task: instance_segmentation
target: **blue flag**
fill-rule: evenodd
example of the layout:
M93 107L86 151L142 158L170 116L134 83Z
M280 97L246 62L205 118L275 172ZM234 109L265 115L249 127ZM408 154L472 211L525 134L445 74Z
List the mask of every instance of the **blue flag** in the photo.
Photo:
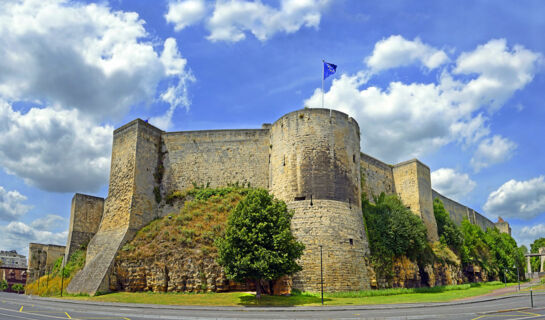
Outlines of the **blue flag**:
M329 76L335 73L336 71L337 65L330 63L328 63L324 61L324 70L323 79L325 79Z

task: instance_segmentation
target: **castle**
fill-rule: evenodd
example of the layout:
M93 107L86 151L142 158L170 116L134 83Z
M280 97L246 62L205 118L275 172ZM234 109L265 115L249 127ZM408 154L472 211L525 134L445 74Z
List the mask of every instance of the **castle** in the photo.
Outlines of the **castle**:
M364 192L370 197L381 193L398 194L404 204L424 221L430 242L438 239L437 228L433 212L433 198L440 198L454 221L459 224L465 218L485 229L496 225L477 212L442 195L432 189L429 167L415 159L394 165L384 163L360 151L360 128L355 120L342 112L326 109L303 109L286 114L272 124L264 124L260 129L165 132L139 119L132 121L114 131L108 195L106 199L77 194L73 197L69 235L65 253L67 258L75 249L88 242L85 268L71 280L68 289L69 293L107 291L114 258L124 243L131 240L137 231L154 219L180 210L179 204L169 205L164 200L165 196L174 191L186 190L196 184L218 187L237 182L243 184L267 189L295 212L292 221L292 232L306 247L300 262L304 270L293 276L293 287L304 291L318 291L320 284L320 245L323 249L323 266L327 290L334 291L368 289L370 285L366 257L370 252L363 222L360 195ZM503 221L496 226L503 232L510 232L509 225Z

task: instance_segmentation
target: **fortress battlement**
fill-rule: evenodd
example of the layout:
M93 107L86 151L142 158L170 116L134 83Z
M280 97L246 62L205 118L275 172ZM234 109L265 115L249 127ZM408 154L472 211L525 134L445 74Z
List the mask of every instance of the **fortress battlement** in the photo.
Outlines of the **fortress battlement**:
M316 254L321 245L328 258L324 265L328 290L333 291L366 289L370 287L366 257L370 251L361 213L361 193L366 193L370 198L381 193L398 194L404 203L425 222L430 240L438 240L437 227L433 213L433 198L441 198L457 224L465 217L484 228L495 225L482 215L441 195L432 189L429 167L416 159L393 165L387 164L360 151L360 126L354 119L342 112L326 109L301 109L284 115L271 124L265 124L258 129L213 130L165 132L140 119L132 121L114 131L108 197L104 199L76 194L72 202L71 220L66 255L88 242L86 266L73 278L67 290L71 293L107 291L115 255L124 244L132 239L137 231L154 219L178 212L183 204L165 202L167 196L176 191L184 191L196 184L217 187L238 183L267 189L294 211L292 226L293 233L306 247L300 262L304 269L293 277L293 287L302 290L319 291L320 267Z

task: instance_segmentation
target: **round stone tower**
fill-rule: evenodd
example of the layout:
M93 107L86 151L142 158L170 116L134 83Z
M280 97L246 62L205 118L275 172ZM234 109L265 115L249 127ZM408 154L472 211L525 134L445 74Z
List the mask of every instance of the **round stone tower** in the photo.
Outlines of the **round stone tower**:
M323 250L324 291L359 290L370 288L364 256L368 251L368 244L363 223L360 194L360 132L357 122L344 113L327 109L304 109L284 115L271 126L270 181L271 192L278 198L285 201L295 212L292 222L292 229L296 237L305 244L306 248L300 262L304 270L294 276L294 287L301 290L316 291L320 289L320 245Z

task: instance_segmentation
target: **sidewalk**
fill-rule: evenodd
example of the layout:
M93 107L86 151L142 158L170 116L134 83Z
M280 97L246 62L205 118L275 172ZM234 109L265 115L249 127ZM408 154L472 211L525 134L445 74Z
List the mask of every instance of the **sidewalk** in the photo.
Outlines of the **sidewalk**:
M515 286L504 287L483 295L459 299L453 301L464 301L473 300L481 298L486 298L499 297L518 292L518 285L513 285ZM536 285L540 283L540 279L533 279L529 282L525 282L520 284L521 291L532 286Z

